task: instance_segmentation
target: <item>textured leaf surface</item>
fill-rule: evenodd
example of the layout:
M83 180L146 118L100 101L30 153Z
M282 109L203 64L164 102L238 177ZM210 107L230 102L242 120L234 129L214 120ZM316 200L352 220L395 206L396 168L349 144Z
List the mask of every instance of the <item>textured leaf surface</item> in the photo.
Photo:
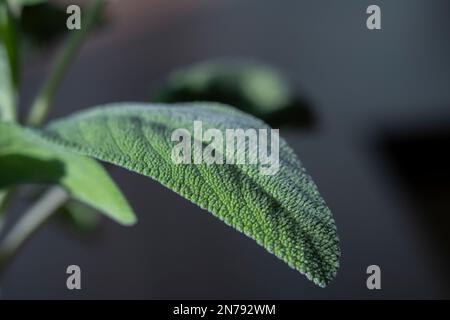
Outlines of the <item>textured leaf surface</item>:
M193 120L202 120L204 129L215 128L221 130L237 128L246 128L268 129L267 125L255 118L233 108L221 105L196 103L180 105L154 105L124 104L98 108L55 122L48 127L44 135L46 139L65 148L112 163L153 178L191 201L208 210L228 224L247 235L319 285L324 286L333 279L338 268L339 248L336 230L332 216L314 184L291 149L284 140L280 139L280 169L276 175L261 175L256 165L201 165L174 164L170 156L175 143L171 141L171 134L175 128L185 128L192 133Z
M135 218L131 208L122 194L103 167L94 160L67 152L46 142L30 130L25 130L14 124L0 122L0 189L16 184L27 183L57 183L66 188L72 197L97 209L118 222L126 225L135 223Z

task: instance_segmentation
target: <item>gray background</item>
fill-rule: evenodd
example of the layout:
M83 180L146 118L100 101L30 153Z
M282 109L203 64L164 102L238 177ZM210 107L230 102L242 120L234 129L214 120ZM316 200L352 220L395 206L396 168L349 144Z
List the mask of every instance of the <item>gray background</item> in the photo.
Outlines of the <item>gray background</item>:
M253 57L277 66L291 78L296 88L311 100L319 122L313 130L282 129L281 133L296 151L315 181L334 214L341 240L342 251L341 266L337 278L325 290L317 287L243 235L226 226L210 214L151 180L119 168L112 168L111 172L139 216L139 222L135 227L125 228L106 220L95 235L82 239L52 223L42 229L10 267L1 285L3 298L73 298L206 299L227 298L231 299L400 298L450 298L446 255L433 236L433 229L424 224L422 218L432 213L416 205L414 195L391 163L383 148L377 147L384 136L422 126L447 128L450 121L450 63L449 20L450 4L447 0L346 1L301 0L228 0L224 1L124 0L110 3L108 24L93 35L78 56L63 84L51 117L62 116L95 104L117 101L147 101L172 70L204 59L224 56ZM58 44L27 61L24 74L22 106L25 110L38 89ZM365 26L365 10L372 3L382 7L382 31L368 31ZM366 269L369 264L381 265L382 273L382 291L368 291L365 285ZM70 264L78 264L82 269L82 291L67 291L65 269ZM427 169L411 159L419 172Z

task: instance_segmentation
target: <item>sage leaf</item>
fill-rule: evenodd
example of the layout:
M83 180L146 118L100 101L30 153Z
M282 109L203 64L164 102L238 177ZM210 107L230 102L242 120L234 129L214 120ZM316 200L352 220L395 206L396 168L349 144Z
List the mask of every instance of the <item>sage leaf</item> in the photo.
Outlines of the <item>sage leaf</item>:
M248 59L241 58L229 59L221 58L203 62L177 70L170 74L166 82L156 94L154 99L156 102L171 103L202 101L218 102L228 104L253 115L265 121L274 126L287 125L292 125L296 127L310 127L315 121L310 104L303 98L296 94L287 78L277 69L269 65Z
M22 128L12 123L0 122L0 189L19 184L30 183L46 183L59 184L65 188L72 197L97 209L109 217L122 224L129 225L135 223L135 217L131 208L122 194L103 167L94 160L65 151L43 140L31 130Z
M282 138L279 143L279 171L274 175L262 175L258 165L243 164L235 165L207 164L176 164L172 161L171 154L175 143L170 140L174 129L183 128L193 134L193 121L202 121L204 130L214 128L223 132L227 129L270 129L265 123L254 117L228 106L210 103L176 104L176 105L124 103L95 108L51 123L41 135L45 139L67 150L115 164L152 178L212 213L226 223L257 241L261 245L320 286L325 286L333 279L338 269L340 252L337 232L332 215L318 191L316 186L292 150ZM204 143L203 138L194 138L199 143Z

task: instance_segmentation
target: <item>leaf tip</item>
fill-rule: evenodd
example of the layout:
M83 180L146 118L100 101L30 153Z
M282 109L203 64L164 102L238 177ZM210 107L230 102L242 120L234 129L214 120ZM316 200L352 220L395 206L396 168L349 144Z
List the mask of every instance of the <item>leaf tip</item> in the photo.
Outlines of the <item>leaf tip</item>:
M121 218L120 220L116 220L118 223L124 226L129 227L136 225L138 221L137 217L133 214L130 214L129 216Z

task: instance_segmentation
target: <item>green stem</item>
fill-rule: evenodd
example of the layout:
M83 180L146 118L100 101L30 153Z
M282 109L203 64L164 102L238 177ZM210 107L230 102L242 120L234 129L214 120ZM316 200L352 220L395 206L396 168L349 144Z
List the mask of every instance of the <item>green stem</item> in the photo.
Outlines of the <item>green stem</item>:
M8 208L10 203L16 192L16 189L12 188L13 189L4 190L0 191L0 235L2 231L5 223L6 216L6 212Z
M0 235L2 230L3 230L6 213L6 207L8 195L8 191L0 191Z
M16 121L17 96L17 91L19 79L19 75L17 45L16 22L6 3L0 1L0 69L2 73L0 76L1 87L0 98L0 115L4 121Z
M22 11L22 7L21 3L16 0L6 0L7 3L11 9L11 10L16 17L18 17L20 16Z
M53 187L46 192L42 198L29 209L7 235L0 246L0 275L7 265L18 252L35 233L52 215L58 208L66 202L69 197L66 191L60 187Z
M81 30L71 31L71 34L65 46L58 56L50 74L43 86L34 103L29 114L27 121L28 124L37 126L42 124L49 111L56 92L59 87L64 75L66 74L67 70L77 51L81 45L87 34L99 17L105 5L105 0L94 0L93 4L88 9L85 17L82 16L82 20L83 24Z

